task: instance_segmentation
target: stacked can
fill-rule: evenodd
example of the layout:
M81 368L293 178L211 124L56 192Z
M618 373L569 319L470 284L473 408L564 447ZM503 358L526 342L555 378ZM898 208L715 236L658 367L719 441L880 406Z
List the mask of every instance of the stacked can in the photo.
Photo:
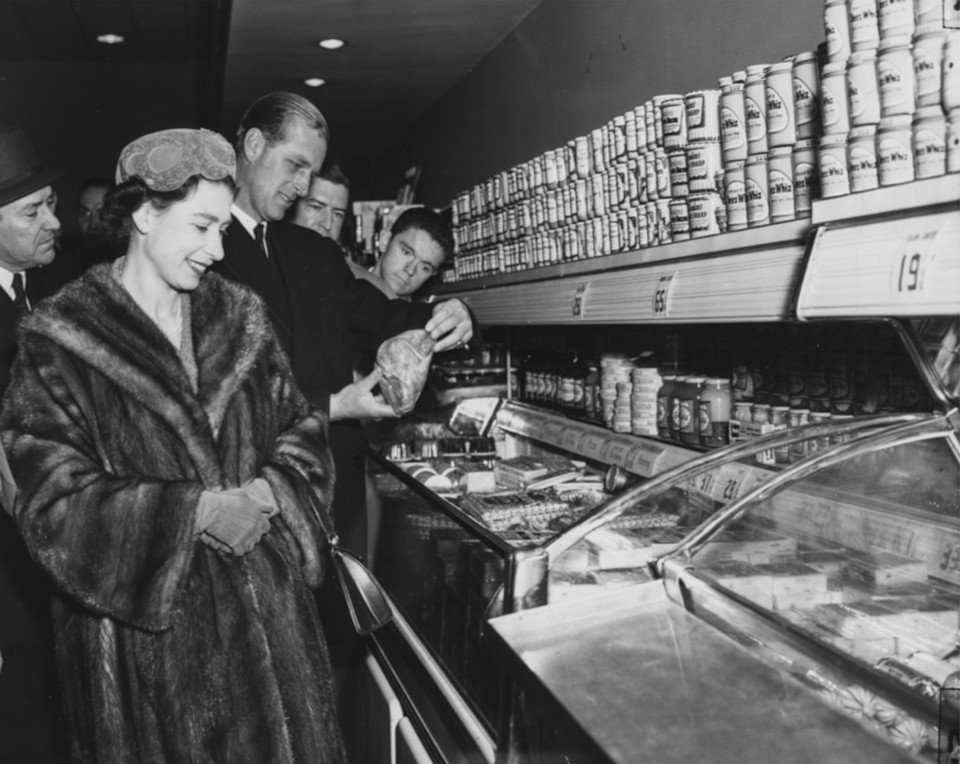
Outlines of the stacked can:
M722 201L723 155L721 145L720 105L722 94L721 89L707 89L689 92L684 96L688 142L685 152L689 192L687 200L690 238L699 238L716 234L726 230L726 213Z
M657 95L587 134L496 175L457 195L452 205L456 247L453 270L444 271L444 280L468 279L593 257L809 216L813 198L834 196L960 171L960 32L943 28L940 0L824 0L825 42L817 52L804 52L772 65L758 64L720 79L716 89Z
M605 426L617 432L630 432L632 419L631 400L632 385L631 374L634 367L633 361L625 354L609 352L601 355L601 373L600 396Z
M630 431L635 435L649 435L654 436L658 435L657 407L658 403L657 397L662 381L657 368L650 366L637 366L631 370L631 388L630 395L631 417L631 426Z

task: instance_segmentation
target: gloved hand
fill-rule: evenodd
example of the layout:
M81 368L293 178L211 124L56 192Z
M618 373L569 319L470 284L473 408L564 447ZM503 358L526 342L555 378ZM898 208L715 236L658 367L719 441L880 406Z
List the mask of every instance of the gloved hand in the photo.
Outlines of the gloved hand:
M196 529L201 541L220 551L240 556L250 552L270 528L269 519L279 512L272 490L266 480L259 478L241 488L219 491L203 491L198 503Z

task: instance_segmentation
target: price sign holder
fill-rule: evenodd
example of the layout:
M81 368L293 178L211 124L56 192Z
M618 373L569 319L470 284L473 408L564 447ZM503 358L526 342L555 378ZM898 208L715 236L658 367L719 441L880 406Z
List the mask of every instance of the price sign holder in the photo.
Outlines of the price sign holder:
M811 247L797 302L797 314L800 319L839 318L912 317L938 315L954 315L960 312L960 259L957 243L960 239L960 217L954 210L927 214L886 219L849 226L824 225L818 229Z
M653 318L669 318L670 314L671 300L671 296L677 280L677 273L670 273L672 274L662 276L655 282L652 299L652 314Z

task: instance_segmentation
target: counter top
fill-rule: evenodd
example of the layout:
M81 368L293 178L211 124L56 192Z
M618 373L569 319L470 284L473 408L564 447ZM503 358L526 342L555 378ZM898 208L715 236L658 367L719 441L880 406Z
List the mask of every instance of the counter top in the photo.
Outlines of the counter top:
M768 666L742 646L667 599L662 582L656 581L584 600L519 612L489 621L489 636L511 678L529 695L546 695L561 706L613 761L625 764L687 762L718 764L835 762L839 764L917 762L915 757L876 736L825 702L785 671Z

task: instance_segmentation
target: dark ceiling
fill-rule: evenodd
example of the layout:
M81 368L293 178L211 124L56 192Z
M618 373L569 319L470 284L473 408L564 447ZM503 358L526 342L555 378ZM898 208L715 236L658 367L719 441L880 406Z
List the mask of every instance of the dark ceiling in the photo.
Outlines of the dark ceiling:
M316 103L332 125L332 150L360 174L390 145L484 57L543 0L0 0L0 120L24 126L42 153L66 157L72 169L64 179L66 197L85 175L108 174L122 145L143 133L172 126L209 126L231 137L245 107L258 96L277 89L302 93ZM323 37L342 37L348 44L338 52L325 51L316 44ZM95 40L103 32L123 35L123 44L103 45ZM302 84L306 77L323 77L328 84L315 90Z

